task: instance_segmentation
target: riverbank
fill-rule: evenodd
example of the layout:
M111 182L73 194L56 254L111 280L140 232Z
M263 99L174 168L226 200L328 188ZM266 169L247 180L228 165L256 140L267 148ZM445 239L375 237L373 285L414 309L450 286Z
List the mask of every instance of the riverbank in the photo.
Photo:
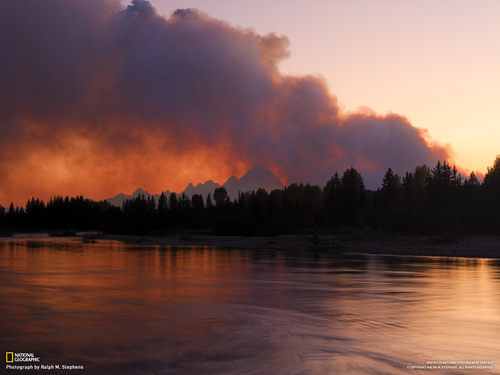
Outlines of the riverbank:
M313 244L312 236L300 235L283 235L275 237L212 236L206 235L178 235L165 237L112 235L105 235L100 238L120 241L128 244L143 245L155 245L177 247L212 247L235 248L262 249L309 251L316 253L356 253L422 256L437 256L483 258L500 258L500 236L470 236L458 238L450 243L446 243L447 239L419 236L381 237L351 236L320 236L320 244Z
M79 232L74 236L50 236L46 233L31 233L15 234L10 237L1 237L0 240L6 241L18 239L35 240L75 240L90 243L110 240L119 241L130 245L145 246L164 246L180 248L185 247L208 247L227 248L260 249L283 251L307 251L315 254L342 253L356 253L413 256L433 256L479 258L500 258L500 236L488 236L482 235L451 238L420 236L376 236L354 235L320 235L318 244L314 244L312 236L302 235L282 235L274 237L257 236L253 237L233 236L198 235L144 236L117 235Z

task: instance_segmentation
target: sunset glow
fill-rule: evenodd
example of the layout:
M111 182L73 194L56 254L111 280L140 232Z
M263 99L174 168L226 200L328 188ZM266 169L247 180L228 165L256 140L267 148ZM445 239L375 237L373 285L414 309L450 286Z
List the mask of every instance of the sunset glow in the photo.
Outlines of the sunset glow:
M467 174L474 169L479 177L497 154L500 88L500 76L496 68L500 58L492 49L500 35L497 24L492 24L489 9L498 5L486 2L483 9L470 11L485 24L476 35L467 34L473 20L456 37L470 35L460 46L450 32L459 26L463 13L453 13L443 21L443 34L437 33L441 6L433 15L421 15L432 5L404 5L384 1L376 11L386 22L373 34L374 21L366 18L372 4L328 5L324 13L318 12L318 4L300 14L298 2L281 3L283 13L270 17L257 13L260 1L252 5L240 3L211 2L149 1L134 0L131 5L112 1L48 2L9 1L0 3L0 23L10 41L0 45L5 67L0 74L0 205L23 205L32 195L46 200L53 195L85 196L99 201L122 192L128 194L140 187L152 193L184 190L188 184L212 180L221 184L232 175L240 176L257 164L276 173L284 183L300 182L324 185L333 174L354 166L360 170L368 188L375 189L389 166L398 173L410 172L418 165L432 165L438 160L446 160ZM275 9L279 2L271 6L261 3L262 9ZM455 5L465 11L467 3ZM489 38L476 43L481 34ZM433 54L447 45L443 54ZM473 44L477 54L469 53ZM318 19L310 19L312 10Z

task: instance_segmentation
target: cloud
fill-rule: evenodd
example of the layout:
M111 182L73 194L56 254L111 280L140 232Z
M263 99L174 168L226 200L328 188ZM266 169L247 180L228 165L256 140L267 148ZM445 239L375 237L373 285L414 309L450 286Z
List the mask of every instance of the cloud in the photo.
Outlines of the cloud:
M210 179L223 182L232 174L241 175L255 164L271 169L286 182L308 182L322 186L334 173L352 166L360 170L368 187L375 188L389 166L399 173L452 157L451 148L434 143L424 130L415 128L404 116L393 114L382 116L366 108L350 113L343 112L322 78L314 76L288 76L280 73L278 63L290 55L288 38L274 34L258 35L253 30L238 28L195 9L179 9L168 18L159 15L149 1L135 0L128 7L111 0L62 1L0 1L0 176L0 204L6 205L12 200L21 205L31 196L48 197L55 194L77 195L100 199L122 192L131 192L140 186L153 192L183 190L189 182L196 183Z

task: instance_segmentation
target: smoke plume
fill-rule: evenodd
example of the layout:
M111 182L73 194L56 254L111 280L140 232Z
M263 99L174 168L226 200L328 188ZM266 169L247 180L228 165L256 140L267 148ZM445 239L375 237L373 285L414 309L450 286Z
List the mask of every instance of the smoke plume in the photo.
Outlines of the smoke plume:
M135 0L128 6L109 0L7 0L0 3L0 204L5 205L13 201L22 206L30 196L77 195L100 199L141 187L153 192L183 190L189 182L196 183L210 179L222 183L232 174L240 176L256 164L279 175L285 183L306 182L323 186L332 175L353 166L361 172L368 187L378 187L388 166L400 173L413 170L416 166L450 158L450 149L431 141L425 130L415 128L405 117L394 114L382 116L364 108L350 114L341 110L322 79L314 76L288 76L280 73L278 63L289 56L289 40L284 36L256 34L253 30L237 28L195 9L179 9L168 18L159 15L149 1Z

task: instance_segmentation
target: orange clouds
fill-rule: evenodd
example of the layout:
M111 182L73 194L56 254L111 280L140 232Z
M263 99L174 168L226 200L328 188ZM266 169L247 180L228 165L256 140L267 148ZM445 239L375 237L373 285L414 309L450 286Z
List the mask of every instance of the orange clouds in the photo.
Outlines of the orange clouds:
M383 116L364 110L344 114L320 77L294 77L281 75L276 65L289 55L287 37L272 35L261 36L251 30L236 28L193 9L177 10L168 20L159 15L148 1L135 0L126 8L113 1L68 2L64 0L0 2L0 22L10 41L0 45L0 55L5 63L0 73L0 174L0 204L7 205L11 200L22 206L31 195L45 199L52 195L81 195L95 199L103 199L121 192L129 193L140 186L156 194L162 190L182 191L189 182L224 181L232 174L242 175L255 164L271 169L286 182L309 182L322 185L337 171L353 166L360 170L368 187L377 187L389 165L400 174L421 164L432 165L438 159L448 159L450 150L429 140L424 131L414 128L406 118L394 114Z

